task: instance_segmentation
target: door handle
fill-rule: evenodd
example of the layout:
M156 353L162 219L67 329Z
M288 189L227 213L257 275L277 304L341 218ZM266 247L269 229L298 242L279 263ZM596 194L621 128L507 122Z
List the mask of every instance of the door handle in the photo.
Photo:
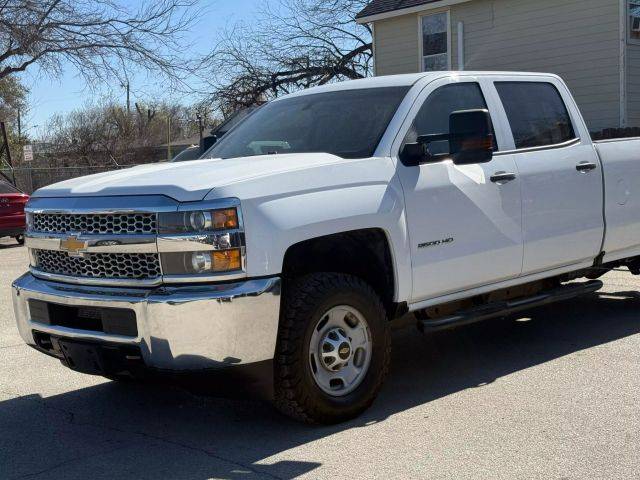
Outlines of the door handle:
M490 178L491 182L500 184L509 182L515 180L517 176L515 173L511 173L502 171L501 171L494 173Z
M597 164L592 162L586 162L586 161L580 163L576 165L576 170L582 173L586 173L590 171L594 170L597 168Z

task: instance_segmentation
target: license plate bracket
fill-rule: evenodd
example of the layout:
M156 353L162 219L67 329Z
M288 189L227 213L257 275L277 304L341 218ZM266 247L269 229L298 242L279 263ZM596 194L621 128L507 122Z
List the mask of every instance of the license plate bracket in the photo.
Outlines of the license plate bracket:
M84 373L96 375L104 375L106 371L105 368L105 362L103 353L100 348L90 344L76 342L72 342L64 340L57 340L59 350L62 354L65 365L74 370Z

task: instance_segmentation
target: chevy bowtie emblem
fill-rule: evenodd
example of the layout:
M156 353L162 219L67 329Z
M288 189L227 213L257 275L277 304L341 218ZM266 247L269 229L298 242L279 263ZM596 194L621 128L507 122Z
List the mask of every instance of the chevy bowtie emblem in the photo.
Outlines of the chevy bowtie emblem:
M78 240L78 237L73 235L61 240L60 243L60 250L67 251L70 256L78 256L87 249L88 243L87 241Z

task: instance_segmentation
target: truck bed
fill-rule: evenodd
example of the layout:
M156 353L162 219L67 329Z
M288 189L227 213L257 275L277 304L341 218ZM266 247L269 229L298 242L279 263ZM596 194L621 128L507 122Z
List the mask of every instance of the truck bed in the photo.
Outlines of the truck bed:
M595 148L601 161L604 186L604 214L606 225L603 249L605 253L604 262L640 255L640 138L606 140L594 142Z

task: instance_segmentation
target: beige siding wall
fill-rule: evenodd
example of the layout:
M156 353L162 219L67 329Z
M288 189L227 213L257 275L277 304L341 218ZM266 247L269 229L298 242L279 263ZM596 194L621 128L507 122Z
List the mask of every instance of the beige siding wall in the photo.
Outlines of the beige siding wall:
M474 0L451 7L451 46L452 68L457 69L461 66L457 57L457 30L459 22L464 23L465 70L494 70L551 72L561 75L573 91L591 130L620 126L619 0ZM414 72L419 69L419 60L411 59L412 55L419 56L418 15L414 14L376 22L376 62L378 75Z
M389 75L407 73L414 73L419 71L419 51L417 18L413 15L407 15L380 21L375 23L375 61L376 75Z
M627 117L629 126L640 127L640 45L628 44L627 71L627 90L628 110Z

